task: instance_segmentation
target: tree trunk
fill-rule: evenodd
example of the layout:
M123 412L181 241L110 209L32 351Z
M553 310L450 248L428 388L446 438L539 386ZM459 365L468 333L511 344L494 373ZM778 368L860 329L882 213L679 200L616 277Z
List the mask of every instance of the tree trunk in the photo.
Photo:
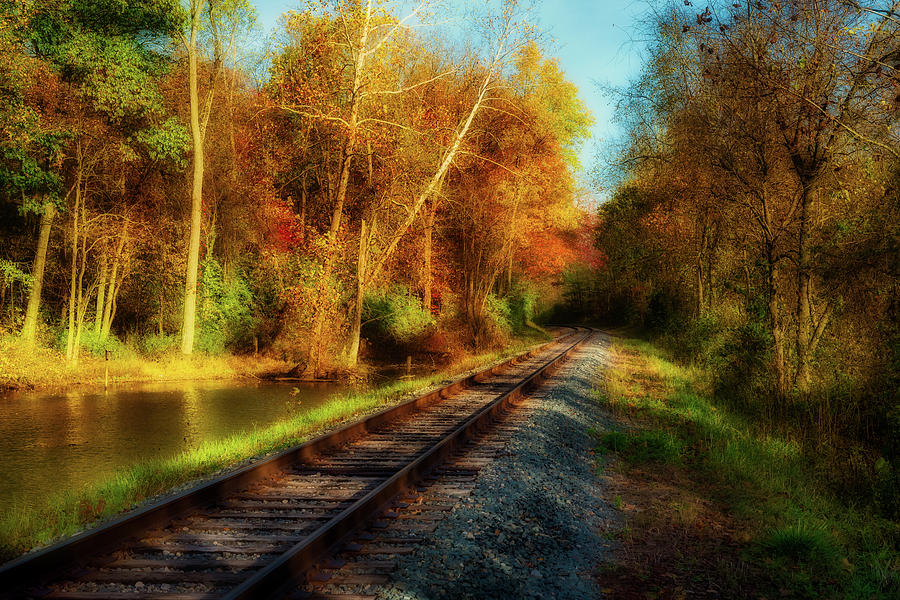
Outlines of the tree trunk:
M350 338L350 346L348 356L348 363L351 368L355 368L358 362L358 356L360 343L361 329L361 314L363 309L363 305L365 290L364 286L366 266L368 233L365 219L362 221L361 226L356 281L357 287Z
M767 308L769 324L773 339L773 352L774 368L776 376L776 390L779 397L783 399L787 394L787 379L784 346L784 336L781 322L776 285L775 251L771 242L767 242L766 254L767 264L767 295L768 299Z
M105 252L101 253L101 263L99 281L97 292L96 307L94 323L95 336L99 341L103 326L103 316L105 300L105 289L107 282L108 262L108 258Z
M75 347L79 341L75 339L75 315L77 307L76 299L77 273L77 263L79 251L78 247L79 235L79 224L80 206L82 199L82 190L81 186L82 174L82 157L80 143L77 148L77 159L75 193L75 204L72 213L73 222L72 229L70 284L68 307L68 322L66 352L67 360L72 361L75 355Z
M164 335L165 296L166 287L161 280L159 285L158 302L158 334L160 337ZM167 252L166 245L162 244L162 264L167 265Z
M304 173L301 180L300 201L301 201L300 208L300 226L302 234L305 238L306 213L308 193L306 179L306 173Z
M181 353L188 355L192 354L194 344L196 313L202 207L202 192L204 169L204 136L200 126L200 115L197 65L198 59L197 36L200 25L200 17L204 2L200 0L191 0L192 22L188 48L190 111L190 119L193 147L193 170L191 219L184 301Z
M798 268L797 337L796 341L797 361L797 368L795 384L798 390L802 393L808 392L810 385L810 356L812 333L812 319L810 303L810 260L809 239L811 194L804 183L801 200L798 239Z
M367 0L365 17L360 35L358 53L356 59L349 117L347 123L347 136L341 150L341 169L328 238L323 270L316 292L317 298L313 320L309 363L317 375L321 364L322 352L322 336L326 311L325 295L328 290L336 256L337 242L349 180L351 163L357 140L359 111L362 97L361 90L366 57L372 6L371 0Z
M436 206L436 201L432 198L430 205L426 205L425 210L424 244L423 255L423 279L422 283L423 301L423 308L430 312L432 304L432 288L433 284L432 269L432 256L433 234L435 220Z
M704 214L703 219L700 243L697 256L696 269L697 293L697 297L696 314L698 318L702 316L705 304L704 272L703 265L704 258L708 250L708 241L707 232L706 215Z
M122 275L117 279L111 278L107 296L108 318L105 323L103 338L105 340L109 334L110 329L115 317L117 309L117 299L124 281L128 274L128 264L126 263L122 268ZM126 237L127 232L123 232L123 238Z
M509 234L507 243L508 245L508 253L506 269L506 281L507 287L506 291L509 295L512 290L512 274L515 251L516 225L517 217L521 194L520 190L517 187L514 193L513 209L508 230Z
M119 293L121 289L122 281L120 281L114 288L110 303L110 312L109 321L108 325L110 326L114 319L117 309L117 298ZM107 329L107 336L109 332L109 329ZM124 275L122 279L124 280Z
M102 342L106 340L109 334L114 315L113 305L119 288L117 285L118 273L121 262L122 254L127 237L127 231L128 223L126 221L120 234L109 277L103 316L103 326L101 332L100 341Z
M162 286L160 286L158 304L159 302L158 311L158 334L160 337L164 335L164 292Z
M52 224L56 209L52 202L43 202L43 212L41 217L37 248L32 271L33 282L29 295L25 320L22 331L22 338L28 346L33 346L36 336L37 324L47 252Z
M702 258L701 260L698 256L698 261L696 267L697 293L697 299L696 312L698 318L703 314L704 300L704 287Z
M394 233L386 248L378 255L368 276L371 279L377 276L421 210L426 201L439 191L441 184L446 173L456 156L475 118L486 98L492 81L500 65L506 37L499 41L498 49L481 85L477 96L466 118L456 129L453 142L443 156L439 167L417 199L415 203L405 219Z
M751 304L751 295L752 291L751 286L751 276L748 263L749 259L745 248L742 253L743 258L742 267L744 275L745 295L745 305L744 309L747 314L750 314Z
M821 339L833 311L833 303L829 301L814 328L810 342L809 349L810 354L814 353Z
M89 294L86 298L83 289L83 283L87 260L87 240L86 235L82 235L82 246L80 256L80 265L77 286L77 305L75 331L75 342L72 359L72 365L77 366L79 361L81 344L80 343L83 330L84 319L89 301ZM86 222L84 211L84 200L82 203L82 223Z

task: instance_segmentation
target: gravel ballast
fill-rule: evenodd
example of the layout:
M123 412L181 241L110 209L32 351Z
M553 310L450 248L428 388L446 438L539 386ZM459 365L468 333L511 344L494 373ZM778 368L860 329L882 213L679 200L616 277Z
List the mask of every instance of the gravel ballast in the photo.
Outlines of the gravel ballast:
M511 436L505 455L480 471L474 491L461 501L415 553L401 558L391 586L379 596L386 600L420 600L440 598L598 598L601 594L594 575L611 543L604 535L617 520L615 510L602 500L589 428L601 429L609 425L594 396L601 370L609 364L608 337L598 332L549 380L526 402L531 418Z

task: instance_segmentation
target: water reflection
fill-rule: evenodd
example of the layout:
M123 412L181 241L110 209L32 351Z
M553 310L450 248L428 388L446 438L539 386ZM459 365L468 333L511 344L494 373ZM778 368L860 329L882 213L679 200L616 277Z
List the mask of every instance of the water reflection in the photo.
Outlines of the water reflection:
M264 384L236 386L234 382L203 382L199 383L157 383L99 391L71 390L53 393L17 393L0 396L0 511L15 506L33 506L62 489L74 490L107 477L117 469L151 458L172 456L183 450L242 431L271 424L320 405L344 387L328 384L303 385L294 394L295 385Z

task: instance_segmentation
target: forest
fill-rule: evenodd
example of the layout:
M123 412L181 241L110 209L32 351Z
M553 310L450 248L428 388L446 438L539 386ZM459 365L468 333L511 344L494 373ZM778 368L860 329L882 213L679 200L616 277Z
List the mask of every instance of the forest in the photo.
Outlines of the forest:
M567 295L570 314L587 314L647 332L679 361L702 369L717 409L744 416L746 425L765 439L780 438L799 445L811 471L849 502L874 507L876 513L896 520L900 513L900 149L900 60L898 3L796 0L788 1L694 4L688 1L660 6L646 35L652 40L641 75L625 88L612 90L624 134L596 178L613 192L600 208L595 238L604 264L598 271L570 271Z
M105 357L151 361L173 356L266 355L283 362L297 377L323 377L354 370L361 358L420 352L444 359L472 350L499 346L560 295L561 274L576 264L594 261L589 212L575 179L579 153L593 119L556 61L546 55L524 9L512 1L466 16L466 37L446 29L434 2L400 7L376 0L303 3L283 15L270 40L262 32L254 7L246 0L144 0L3 1L0 32L0 230L0 386L26 387L49 363L63 365L67 378L84 362Z
M593 421L566 424L589 438L591 472L605 474L596 495L626 523L601 533L621 550L592 575L605 590L631 591L716 597L897 598L900 583L900 0L649 0L632 33L641 68L626 85L598 84L614 107L618 138L599 140L596 164L579 163L595 119L524 2L309 0L286 12L267 35L250 0L0 0L0 390L95 382L102 364L124 381L150 364L158 377L189 378L274 373L294 381L359 381L403 359L428 365L433 380L547 337L543 324L593 326L590 374L576 377ZM417 389L410 376L375 394L282 423L261 437L234 435L223 451L191 450L85 496L71 496L50 526L44 513L0 520L10 555L237 461L293 445L322 426Z

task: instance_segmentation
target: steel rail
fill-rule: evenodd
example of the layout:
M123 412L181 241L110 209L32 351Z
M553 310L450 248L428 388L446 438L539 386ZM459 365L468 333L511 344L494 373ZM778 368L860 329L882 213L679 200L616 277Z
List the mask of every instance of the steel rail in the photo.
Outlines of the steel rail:
M307 538L293 547L227 595L224 600L244 600L269 597L295 582L296 578L312 568L321 559L344 543L363 525L388 506L397 495L427 475L435 467L441 464L455 450L492 423L499 414L546 380L572 352L591 337L592 330L588 330L586 334L523 379L519 384L484 407L427 451Z
M573 332L475 374L462 378L431 392L363 418L301 444L175 495L165 498L117 518L110 522L4 564L0 568L0 598L34 584L36 579L46 580L49 573L57 573L83 562L85 558L103 553L150 530L164 526L196 510L217 502L253 484L283 472L290 466L310 461L327 450L360 437L381 426L428 407L494 375L508 366L516 364L577 333L576 327ZM298 546L310 545L322 551L321 539L330 540L329 547L335 543L330 532L339 531L345 535L350 529L337 525L336 517L302 543L289 550L290 558L284 554L230 593L227 597L252 597L245 595L235 595L246 589L261 590L259 581L265 581L264 573L284 574L284 564L295 565ZM358 524L365 520L360 517L363 500L387 487L388 482L400 477L408 478L413 465L409 465L364 498L343 512ZM524 382L488 405L492 406L522 387ZM525 380L534 380L537 370ZM574 345L556 357L569 353ZM554 359L537 371L545 369Z

